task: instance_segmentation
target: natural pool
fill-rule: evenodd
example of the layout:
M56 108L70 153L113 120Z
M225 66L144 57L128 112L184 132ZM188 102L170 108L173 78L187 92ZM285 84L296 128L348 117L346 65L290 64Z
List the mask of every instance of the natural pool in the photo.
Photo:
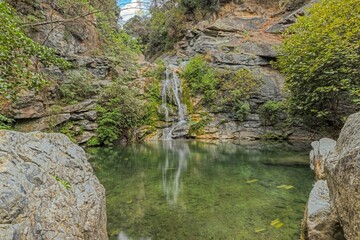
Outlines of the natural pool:
M308 156L306 151L290 150L285 145L259 143L235 145L230 143L222 144L214 144L192 141L163 141L123 147L88 149L94 170L99 179L106 189L108 226L108 232L111 239L168 239L175 240L228 239L255 240L259 239L274 240L298 239L301 220L308 195L311 189L313 176L307 165Z

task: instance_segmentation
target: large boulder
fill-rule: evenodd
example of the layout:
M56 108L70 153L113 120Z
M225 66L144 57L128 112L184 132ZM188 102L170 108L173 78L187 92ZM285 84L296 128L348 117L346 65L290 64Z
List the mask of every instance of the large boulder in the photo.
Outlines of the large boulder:
M23 133L1 130L0 136L0 239L107 239L105 201L105 189L99 182L86 158L84 150L70 141L64 134L49 134L37 132Z
M360 239L360 112L350 116L347 121L341 132L335 148L330 156L328 156L325 162L325 169L327 176L331 198L341 223L346 239Z
M335 147L336 143L336 141L329 138L323 138L318 141L315 141L311 143L311 145L313 149L310 153L310 166L313 171L314 169L316 179L324 179L325 177L324 166L325 160L327 157Z

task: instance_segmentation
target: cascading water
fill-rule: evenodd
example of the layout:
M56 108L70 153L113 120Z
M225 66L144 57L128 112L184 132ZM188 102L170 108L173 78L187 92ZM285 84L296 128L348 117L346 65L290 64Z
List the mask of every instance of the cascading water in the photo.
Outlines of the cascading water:
M165 115L165 119L166 123L170 122L169 112L170 113L169 109L168 104L175 104L178 110L177 113L177 119L172 118L172 123L171 127L165 128L163 132L163 140L170 140L174 138L174 132L178 130L183 128L187 125L187 121L185 119L185 105L181 102L182 90L181 85L181 81L176 72L176 67L170 64L166 69L166 79L162 83L162 89L161 93L162 97L162 103L161 107L163 110Z

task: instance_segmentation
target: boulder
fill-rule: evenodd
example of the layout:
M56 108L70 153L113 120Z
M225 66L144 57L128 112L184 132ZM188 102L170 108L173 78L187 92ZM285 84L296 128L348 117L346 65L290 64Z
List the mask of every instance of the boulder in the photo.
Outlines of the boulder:
M305 225L306 227L305 231L307 232L307 239L316 240L323 240L342 239L340 234L338 234L340 226L335 213L332 211L331 206L328 186L326 180L320 180L315 183L310 194L309 199L307 204Z
M335 147L336 143L336 141L328 138L323 138L318 141L315 141L310 144L313 148L313 149L310 153L310 167L315 173L315 177L318 179L324 179L325 177L324 166L325 160L327 157Z
M70 141L64 134L49 134L37 132L23 133L0 130L0 239L25 239L29 240L42 239L107 239L105 201L105 189L99 182L86 158L84 150Z
M358 113L351 115L346 122L341 132L335 148L330 156L327 157L325 161L325 172L326 172L332 201L340 220L346 239L360 239L360 130L360 111Z

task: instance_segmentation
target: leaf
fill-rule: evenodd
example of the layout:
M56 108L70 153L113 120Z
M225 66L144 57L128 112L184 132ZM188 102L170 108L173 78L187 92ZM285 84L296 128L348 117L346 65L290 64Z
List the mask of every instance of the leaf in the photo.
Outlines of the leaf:
M257 233L262 232L266 230L265 228L261 228L259 229L255 229L255 233Z
M281 222L279 218L278 218L274 220L273 220L270 225L278 229L279 228L283 226L285 224Z
M250 184L251 183L258 182L260 180L257 179L254 179L246 181L246 183Z
M276 187L280 189L284 189L288 190L294 188L294 186L290 185L281 185Z

